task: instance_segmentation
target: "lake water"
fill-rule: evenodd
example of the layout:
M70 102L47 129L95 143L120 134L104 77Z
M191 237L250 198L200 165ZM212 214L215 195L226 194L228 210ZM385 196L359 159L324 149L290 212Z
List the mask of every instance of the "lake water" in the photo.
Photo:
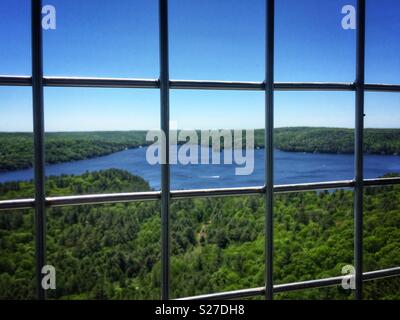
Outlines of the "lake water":
M275 184L285 184L343 180L352 179L354 175L354 155L319 154L288 152L275 150ZM224 164L218 165L171 165L171 189L178 189L216 188L225 187L256 186L264 184L264 150L255 150L254 159L254 173L248 176L235 176L236 164L228 165ZM160 188L160 166L152 166L146 162L146 147L118 152L110 155L96 158L46 166L46 176L52 175L71 174L78 175L88 171L95 171L113 168L123 169L142 177L156 190ZM365 178L376 178L388 173L400 173L400 156L365 155ZM10 172L0 173L0 182L24 180L29 180L33 178L33 169L28 169ZM209 151L207 147L204 151Z

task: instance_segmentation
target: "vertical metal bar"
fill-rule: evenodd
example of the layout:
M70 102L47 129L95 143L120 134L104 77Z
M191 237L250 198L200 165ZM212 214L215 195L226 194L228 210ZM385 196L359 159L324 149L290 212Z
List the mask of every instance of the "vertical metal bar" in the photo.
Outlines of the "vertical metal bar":
M273 300L273 190L274 182L273 173L274 167L273 163L274 159L273 134L274 126L274 22L275 0L267 0L266 7L266 68L265 97L266 101L265 124L265 178L266 184L265 207L265 220L265 270L266 292L266 299Z
M44 122L43 89L43 69L41 12L42 7L41 0L32 0L31 5L32 61L32 87L33 109L34 156L34 171L35 193L35 242L36 264L36 290L38 299L45 299L45 290L41 287L42 268L45 264L46 257L45 246L45 176L44 167L45 163L44 154Z
M362 299L362 289L363 251L363 142L364 120L364 108L365 74L365 4L365 0L357 0L357 46L356 53L357 57L356 62L356 107L355 116L356 120L355 131L355 179L354 202L354 224L355 232L354 236L355 280L356 284L355 299Z
M169 77L168 22L168 0L159 0L159 31L160 53L160 89L161 111L161 129L165 136L165 140L161 149L161 157L164 161L161 165L161 248L161 297L164 301L169 299L170 256L170 236L169 231L170 217L169 212L170 190L170 178L169 155Z

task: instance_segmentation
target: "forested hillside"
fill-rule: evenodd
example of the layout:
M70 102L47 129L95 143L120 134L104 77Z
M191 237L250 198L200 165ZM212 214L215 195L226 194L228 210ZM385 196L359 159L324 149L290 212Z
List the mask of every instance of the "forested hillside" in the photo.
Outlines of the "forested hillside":
M160 213L158 201L109 205L79 206L48 209L47 214L47 262L55 266L57 271L57 289L49 294L52 299L143 299L160 297ZM171 266L172 296L176 297L259 286L263 286L264 218L263 197L247 197L182 200L171 202L171 225L172 255ZM275 283L282 283L340 275L342 266L353 263L353 193L347 189L333 192L315 192L281 195L276 195L274 220L275 226ZM34 293L34 269L33 214L32 210L0 212L0 299L31 298ZM400 265L400 186L379 188L368 188L365 193L365 231L364 235L365 253L365 270L372 270ZM109 170L78 176L51 177L47 183L50 195L73 194L79 190L84 193L117 192L141 190L146 189L146 181L121 170ZM391 298L400 299L400 278L394 278L365 285L366 299ZM287 298L317 299L352 298L352 294L340 288L332 288L301 291L276 296L280 299ZM0 184L1 198L6 199L12 195L30 193L32 186L28 183Z
M129 148L148 145L153 142L146 142L146 131L122 131L118 132L81 132L47 133L45 137L46 155L46 162L51 164L86 159L106 155ZM274 143L276 148L285 151L331 153L353 153L354 146L354 130L333 128L294 128L281 128L275 129ZM0 171L9 171L33 167L33 138L31 133L0 133ZM366 129L364 139L364 152L372 154L384 154L389 155L400 154L400 129ZM255 130L255 147L264 148L264 130ZM236 144L242 146L241 142Z
M276 129L274 139L276 148L285 151L311 152L326 153L354 153L354 130L337 128L298 128L282 128ZM364 152L371 154L380 154L391 155L396 154L400 155L400 129L365 129L364 134Z
M91 158L106 155L129 148L133 148L146 144L144 131L125 131L123 132L79 132L57 133L47 133L45 136L46 163L51 164ZM33 167L33 138L31 133L0 133L0 171L9 171Z

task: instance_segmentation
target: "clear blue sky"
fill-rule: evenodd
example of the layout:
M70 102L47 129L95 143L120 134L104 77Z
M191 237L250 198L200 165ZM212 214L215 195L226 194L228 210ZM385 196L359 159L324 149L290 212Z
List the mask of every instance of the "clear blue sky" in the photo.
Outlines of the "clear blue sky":
M48 0L43 3L55 5L57 12L57 29L44 31L44 70L47 76L79 76L157 78L159 73L158 60L158 0ZM170 75L172 79L196 79L262 81L264 77L265 27L265 0L170 0ZM355 5L355 0L276 0L276 81L334 81L353 82L355 77L355 31L341 29L341 8L347 4ZM47 131L125 130L159 128L159 90L111 89L69 89L45 88L45 118ZM171 95L171 120L177 121L180 128L259 128L264 126L264 96L262 92L188 91L172 90ZM367 0L366 82L400 83L400 0ZM354 127L354 94L325 92L276 92L276 126L321 126ZM30 75L30 0L0 0L0 74ZM30 88L0 87L0 131L28 131L32 129ZM400 94L367 93L366 98L366 126L371 127L400 127Z

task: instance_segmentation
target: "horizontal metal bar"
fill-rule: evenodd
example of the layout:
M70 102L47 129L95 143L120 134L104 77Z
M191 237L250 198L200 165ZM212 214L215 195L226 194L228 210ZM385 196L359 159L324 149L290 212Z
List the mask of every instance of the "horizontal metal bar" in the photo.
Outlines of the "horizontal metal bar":
M159 88L159 81L152 79L136 79L114 78L93 78L71 77L44 77L44 85L50 87L82 87L105 88Z
M44 85L51 87L83 87L106 88L160 88L159 79L110 78L82 77L58 77L48 76L44 78ZM170 89L177 89L206 90L240 90L265 91L265 82L259 82L233 81L203 80L170 80ZM355 83L306 82L276 82L274 85L274 90L279 91L356 91ZM32 78L29 76L0 75L0 86L32 86ZM396 84L365 84L365 90L373 92L400 92L400 85Z
M50 207L62 206L81 205L97 204L118 203L128 202L156 200L160 199L161 195L161 191L153 191L149 192L145 192L123 193L107 194L89 195L71 196L55 197L50 197L46 199L46 205Z
M32 78L29 76L16 76L4 75L0 75L0 86L32 86Z
M171 198L176 199L194 198L217 197L237 196L252 195L257 195L265 193L265 187L259 186L257 187L230 188L212 189L185 190L179 190L171 191Z
M339 276L335 277L322 279L299 282L295 283L278 285L274 286L274 292L277 293L294 291L307 289L320 288L332 286L339 285L341 284L343 279L347 279L349 276ZM381 279L391 277L400 276L400 267L394 267L396 268L385 269L369 272L363 273L363 281L369 281Z
M400 276L400 267L392 267L394 268L383 269L381 270L371 271L363 273L363 281L372 281L386 278Z
M27 209L34 208L35 206L35 199L31 198L27 199L20 199L4 200L0 201L0 210L6 210L23 209Z
M79 195L55 197L46 197L46 205L50 207L55 206L81 205L94 204L99 204L155 200L161 199L161 191L151 191L149 192L117 193L113 194ZM194 198L240 196L247 196L263 194L265 191L265 186L258 186L254 187L232 188L203 189L191 190L175 190L171 191L171 198L176 199ZM282 185L274 185L274 193L305 192L309 191L335 189L340 188L349 188L354 187L354 180L345 180L345 181L311 183L300 184ZM23 209L33 208L35 203L33 199L15 199L11 200L4 200L0 201L0 210ZM381 186L396 185L400 184L400 178L380 178L376 179L368 179L364 180L364 186Z
M395 185L400 184L400 177L392 177L394 178L389 178L371 179L364 179L363 185L368 187L377 186L382 186Z
M151 192L118 193L112 194L82 195L52 197L46 197L46 206L49 207L69 206L80 205L103 204L110 204L140 201L154 201L160 199L161 195L161 191L153 191ZM35 199L16 199L14 200L10 200L0 201L0 210L25 209L34 208L35 204Z
M259 296L265 294L265 286L262 287L239 290L225 292L210 294L201 295L195 296L176 299L177 300L185 301L186 300L225 300L242 298Z
M325 82L313 83L302 83L298 82L288 83L278 83L273 84L276 91L356 91L356 87L355 83L329 83ZM370 92L395 92L400 93L400 85L396 84L365 84L364 89Z
M47 206L53 206L78 205L85 204L112 203L136 201L157 200L161 198L161 191L155 191L153 192L142 192L118 194L92 195L73 196L61 197L51 197L47 199ZM266 191L264 186L258 186L256 187L228 188L208 189L180 190L171 191L171 198L176 200L180 199L195 198L219 197L238 196L253 196L262 194ZM324 183L284 185L274 187L275 192L280 193L309 191L350 187L354 184L353 181L340 181L338 182L332 182ZM385 181L385 185L387 185L389 181ZM400 184L400 180L396 182Z
M299 282L295 283L278 285L274 286L274 293L278 293L309 289L327 287L331 286L340 285L344 279L349 276L339 276L335 277L322 279ZM400 276L400 266L395 268L385 269L376 271L363 273L363 281L370 281L390 277Z
M341 283L344 278L344 276L337 276L339 277L334 277L322 279L312 280L293 283L276 285L274 287L274 293L278 293L295 291L308 289L319 288L334 286L341 284Z
M274 83L274 89L277 91L355 91L356 87L355 83L328 83L324 82L312 83L303 83L297 82L289 83L281 83L277 82L279 83ZM375 92L400 92L400 85L394 84L365 84L364 91Z
M365 91L376 92L400 92L400 85L381 84L366 84L364 85Z
M274 293L279 293L296 291L300 290L321 288L340 285L345 278L346 280L348 276L337 276L339 277L334 277L322 279L305 281L286 284L274 285ZM202 295L177 299L178 300L212 300L235 299L265 295L265 287L258 287L260 288L255 288L240 290L218 293ZM400 276L400 267L394 267L396 268L385 269L363 273L363 281L370 281L382 279L384 278Z
M219 81L211 81L197 80L199 81L193 80L170 80L170 89L181 89L204 90L244 90L261 91L265 91L265 86L264 82L241 82Z
M49 207L96 204L116 203L140 201L159 200L161 197L161 191L154 191L150 192L119 193L111 194L83 195L52 197L46 198L46 205ZM211 197L220 197L246 195L255 195L264 193L264 187L250 187L246 188L207 189L191 190L177 190L171 192L171 198L176 199L182 199L198 197L198 198ZM0 201L0 210L23 209L34 207L34 199L16 199L14 200L10 200Z
M274 193L281 193L298 192L302 192L320 190L324 190L342 188L349 188L354 186L354 181L352 180L346 180L344 181L336 181L328 182L310 183L300 184L282 185L278 185L274 187Z
M355 87L354 83L316 83L302 83L275 83L273 88L277 91L355 91Z

